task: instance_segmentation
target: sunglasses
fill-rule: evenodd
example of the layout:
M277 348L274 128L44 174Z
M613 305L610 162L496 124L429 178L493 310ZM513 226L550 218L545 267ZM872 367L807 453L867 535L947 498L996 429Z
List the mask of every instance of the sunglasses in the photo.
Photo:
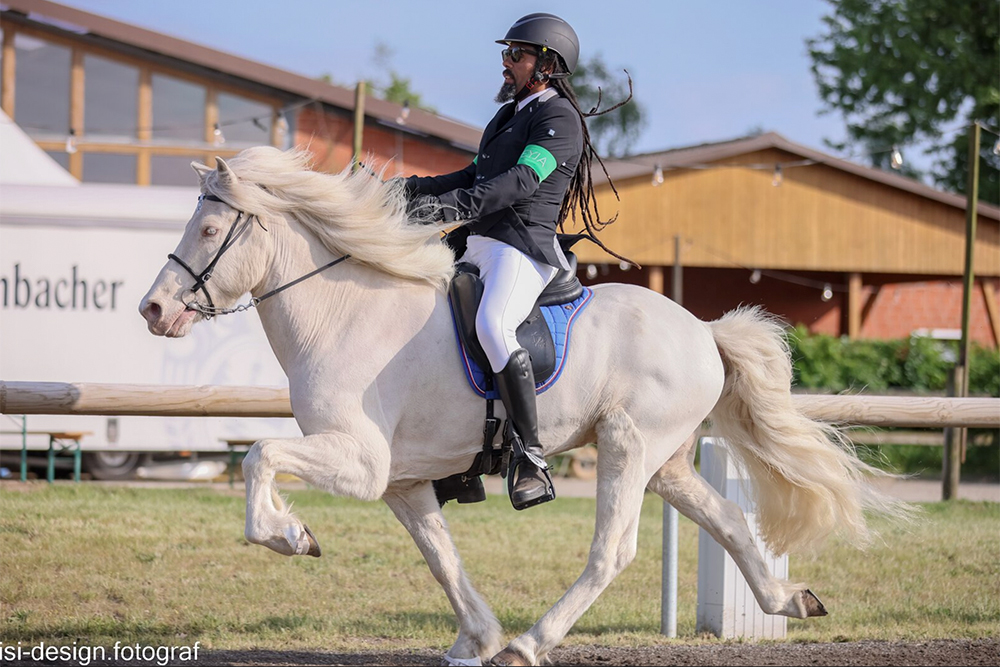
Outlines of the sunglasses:
M520 62L525 55L539 56L539 52L535 50L519 46L514 46L503 49L502 54L503 61L508 59L514 63Z

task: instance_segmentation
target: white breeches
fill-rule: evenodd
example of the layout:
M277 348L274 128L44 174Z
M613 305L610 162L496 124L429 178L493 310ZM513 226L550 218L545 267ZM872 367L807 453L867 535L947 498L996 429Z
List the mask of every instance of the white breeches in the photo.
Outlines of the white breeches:
M516 328L528 317L536 300L546 286L558 274L558 269L530 258L508 244L483 236L473 235L468 238L467 249L462 259L478 266L484 285L484 293L477 315L476 324L477 334L494 373L502 371L513 352L520 348L516 338Z

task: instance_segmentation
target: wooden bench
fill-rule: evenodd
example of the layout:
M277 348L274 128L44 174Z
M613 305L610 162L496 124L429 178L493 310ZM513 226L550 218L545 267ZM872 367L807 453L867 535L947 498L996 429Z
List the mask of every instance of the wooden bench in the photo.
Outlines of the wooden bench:
M57 446L60 453L72 448L74 460L74 481L79 483L81 472L81 451L80 440L86 436L93 434L89 431L43 430L24 429L20 430L0 431L0 434L9 435L22 435L21 474L21 481L27 481L27 435L45 435L48 439L47 471L46 478L49 483L54 482L55 460Z

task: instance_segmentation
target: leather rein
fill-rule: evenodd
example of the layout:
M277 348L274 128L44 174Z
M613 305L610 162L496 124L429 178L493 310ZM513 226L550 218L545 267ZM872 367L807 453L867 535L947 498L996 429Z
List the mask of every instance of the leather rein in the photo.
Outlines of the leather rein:
M195 301L185 302L185 309L201 313L207 320L215 316L241 312L257 307L263 301L348 259L351 255L344 255L326 264L259 297L252 297L249 302L227 309L216 307L206 286L211 277L216 266L223 254L235 244L238 239L250 229L255 219L262 229L267 230L255 215L248 215L243 211L238 211L238 215L232 224L226 237L208 266L200 273L195 272L187 263L173 253L167 255L168 259L176 262L194 278L195 284L188 290L195 296L199 290L203 292L208 302L207 306ZM202 201L227 203L216 195L202 194L199 198L199 209Z

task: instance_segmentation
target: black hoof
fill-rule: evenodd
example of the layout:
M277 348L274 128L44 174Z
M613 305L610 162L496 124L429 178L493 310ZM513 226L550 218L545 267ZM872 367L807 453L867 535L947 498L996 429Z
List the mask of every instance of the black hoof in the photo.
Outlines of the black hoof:
M806 588L802 593L808 617L826 616L828 613L824 605L814 593L810 590Z
M309 528L303 524L303 528L308 536L310 545L307 555L319 558L322 554L320 546L317 540Z

